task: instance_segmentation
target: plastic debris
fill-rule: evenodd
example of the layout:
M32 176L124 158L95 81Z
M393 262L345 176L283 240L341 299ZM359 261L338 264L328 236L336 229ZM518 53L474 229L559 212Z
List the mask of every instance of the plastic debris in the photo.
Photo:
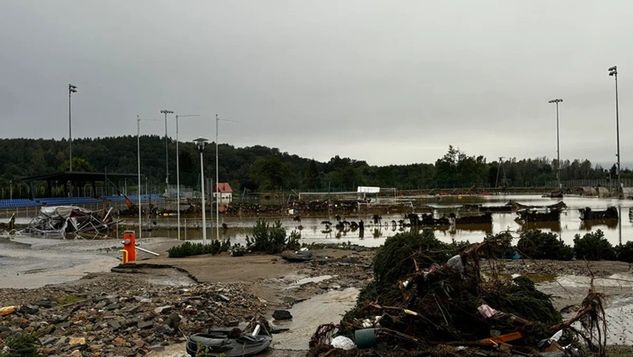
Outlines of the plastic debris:
M492 317L498 312L487 304L484 304L478 307L478 309L479 313L484 317L488 319Z
M347 337L343 336L338 336L333 339L331 343L332 347L339 349L348 350L350 350L356 348L356 343L355 345L354 341Z
M15 306L7 306L3 307L0 307L0 316L5 316L14 313L17 309L17 307Z

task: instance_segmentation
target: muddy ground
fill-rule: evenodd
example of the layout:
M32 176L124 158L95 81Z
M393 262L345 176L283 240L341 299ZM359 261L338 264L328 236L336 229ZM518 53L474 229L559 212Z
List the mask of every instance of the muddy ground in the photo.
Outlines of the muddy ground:
M70 241L17 237L10 241L2 240L1 258L9 267L0 273L0 306L19 305L28 307L8 316L0 317L0 340L16 332L24 330L36 334L43 344L43 352L61 355L75 354L112 356L125 355L184 356L184 337L211 327L249 321L260 315L270 320L275 309L288 309L296 317L290 322L276 322L278 328L291 330L275 336L272 356L304 356L310 336L319 324L339 321L344 312L354 305L358 292L371 278L370 260L372 253L364 249L316 249L314 261L307 263L290 263L275 255L252 255L233 257L226 255L193 257L177 259L166 258L166 250L179 242L173 240L154 239L143 242L143 247L159 253L160 258L142 253L136 269L117 269L120 241ZM173 313L183 317L177 328L167 324Z
M0 305L21 305L27 308L0 319L0 339L23 329L39 336L46 352L62 355L127 355L184 356L184 337L208 327L248 321L259 314L269 319L275 309L288 309L294 316L292 321L274 323L278 328L290 330L274 335L273 349L267 354L273 356L304 356L309 338L319 324L338 321L343 313L354 305L358 293L372 278L370 263L374 251L366 249L323 248L314 250L315 260L307 263L289 263L275 255L219 256L205 256L171 259L166 257L166 250L179 242L172 239L155 239L144 241L142 247L162 254L156 258L142 252L138 269L110 269L118 265L120 241L65 241L18 237L11 240L0 240L0 258L4 264L0 272ZM607 294L607 314L610 331L609 344L633 346L633 324L629 321L633 308L633 275L629 264L617 262L524 261L497 261L496 272L509 277L513 274L526 275L538 284L539 289L552 295L556 307L570 314L588 291L593 273L595 289ZM629 346L618 352L612 350L611 355L631 355ZM491 264L481 262L485 274L492 274ZM176 327L171 324L174 314L183 317Z

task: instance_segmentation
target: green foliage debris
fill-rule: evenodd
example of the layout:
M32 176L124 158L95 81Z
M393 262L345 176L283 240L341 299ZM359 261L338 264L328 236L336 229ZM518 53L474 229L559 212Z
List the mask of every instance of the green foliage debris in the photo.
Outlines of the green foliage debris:
M574 242L574 251L577 259L596 260L614 260L616 257L616 251L604 236L604 234L601 230L597 230L594 232L587 233L582 237L578 234L575 235Z
M39 340L32 335L28 333L18 333L14 335L9 337L5 341L5 347L0 349L0 357L37 357L42 355L38 351Z
M549 232L544 232L540 230L531 230L526 232L522 233L517 245L518 250L527 258L536 259L571 260L574 256L574 252L573 248L563 243L556 234Z
M221 253L229 250L230 246L229 240L222 241L214 240L207 244L186 242L178 246L174 246L168 250L168 256L171 258L175 258L199 255L209 254L213 255Z
M287 249L292 250L300 249L300 242L299 244L300 234L294 230L287 238L285 227L284 229L280 221L275 221L272 225L263 219L258 219L253 229L253 237L246 236L247 248L252 251L261 252L265 252L271 254L277 254Z

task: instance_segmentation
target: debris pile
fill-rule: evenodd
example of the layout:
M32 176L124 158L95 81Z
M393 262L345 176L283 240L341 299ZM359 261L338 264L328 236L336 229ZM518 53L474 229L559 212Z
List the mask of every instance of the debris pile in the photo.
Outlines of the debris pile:
M66 238L69 236L74 237L79 236L94 239L107 237L112 229L119 222L111 216L112 208L106 210L92 211L76 206L54 206L52 207L42 207L39 214L31 221L25 231L32 234Z
M13 213L8 222L9 223L6 223L0 222L0 232L3 231L12 232L15 228L15 220L16 216L15 213Z
M6 289L0 292L0 302L20 305L11 313L0 317L0 351L11 342L12 335L34 336L40 353L60 355L123 355L127 356L144 355L153 350L160 351L166 345L185 342L184 337L194 333L204 333L214 326L235 326L238 322L247 321L265 312L265 305L257 297L245 292L245 286L239 283L213 284L200 284L184 287L154 285L134 278L127 274L122 275L98 276L80 280L76 285L56 287L52 286L35 289Z
M321 326L311 341L311 355L364 355L362 348L349 351L334 350L330 340L336 334L353 338L358 347L371 348L380 355L398 356L411 354L452 356L461 355L493 356L498 355L539 355L546 352L557 353L551 356L579 355L585 347L604 355L604 311L602 307L603 296L591 290L573 320L564 322L548 296L538 291L529 279L519 276L512 279L498 273L501 262L496 258L506 242L489 237L483 242L475 244L446 244L436 240L431 230L420 233L403 233L388 239L374 258L374 281L361 292L356 307L346 315L336 328ZM487 265L487 273L483 274L480 264ZM575 321L582 321L581 326L575 325Z

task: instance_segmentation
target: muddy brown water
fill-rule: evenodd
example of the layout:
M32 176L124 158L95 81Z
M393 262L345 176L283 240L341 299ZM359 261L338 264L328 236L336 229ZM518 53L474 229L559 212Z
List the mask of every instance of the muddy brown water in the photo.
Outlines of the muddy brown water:
M558 234L568 244L573 245L574 236L599 229L603 231L607 239L613 244L633 240L633 225L629 217L629 213L633 206L633 200L624 200L567 196L563 200L568 208L562 212L559 222L547 222L522 225L516 222L517 213L493 213L492 225L480 224L453 226L435 230L436 236L441 240L449 242L453 240L476 242L481 241L486 234L490 233L494 234L509 230L517 235L526 230L537 229ZM334 215L302 217L301 222L293 220L291 214L267 219L271 222L276 219L280 220L288 232L295 230L301 233L301 240L306 243L349 243L372 247L383 245L385 239L398 233L411 230L406 227L401 227L396 223L404 218L402 214L383 213L380 224L373 224L371 214L365 214L361 212L349 214L340 219L358 222L362 219L366 228L362 231L355 229L337 230L334 226L336 220ZM419 198L411 198L414 207L432 206L431 210L420 208L412 210L418 213L432 212L437 218L454 212L459 215L465 212L458 207L467 204L502 205L511 200L527 205L548 205L556 203L561 199L544 198L536 195L492 195L490 196L458 196ZM257 217L220 217L222 223L227 225L228 229L219 228L220 238L244 244L246 236L250 236ZM610 206L616 206L621 212L620 219L608 222L595 222L589 226L580 219L580 208L590 207L594 210L603 210ZM146 223L145 227L151 229L145 232L145 236L177 237L176 217L162 217ZM181 220L181 239L196 240L201 238L201 219L189 217ZM213 217L207 217L207 233L209 240L217 237ZM328 220L334 224L328 231L322 222Z
M293 317L291 321L283 321L275 323L280 327L288 328L290 330L275 335L273 339L273 348L287 350L309 350L308 344L311 337L319 325L329 323L336 323L341 320L344 314L355 305L359 290L355 288L348 288L343 290L331 290L294 305L289 311Z

